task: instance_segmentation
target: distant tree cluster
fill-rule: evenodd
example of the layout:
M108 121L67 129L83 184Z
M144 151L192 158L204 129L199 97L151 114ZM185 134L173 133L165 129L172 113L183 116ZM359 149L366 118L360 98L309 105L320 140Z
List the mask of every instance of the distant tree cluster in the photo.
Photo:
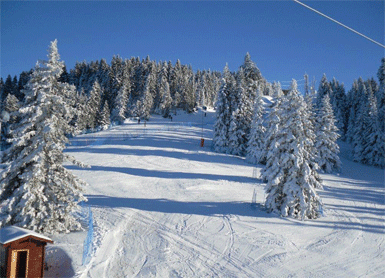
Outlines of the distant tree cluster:
M198 70L195 74L190 66L182 65L178 59L174 66L171 62L159 62L151 61L149 57L141 61L139 58L123 59L118 56L113 56L110 66L104 59L88 63L84 62L76 63L75 67L68 72L65 66L59 77L60 82L71 84L76 87L76 93L71 96L73 108L75 108L76 113L71 123L75 128L75 133L103 129L112 123L122 124L127 117L137 117L148 120L151 114L156 113L167 117L179 108L191 113L196 106L214 106L220 85L221 73L212 71ZM5 83L0 79L0 109L10 112L20 106L24 99L23 89L31 76L32 70L28 72L23 72L18 81L16 77L8 76ZM2 132L3 144L7 136L7 124L4 124Z
M83 62L75 64L75 69L71 69L69 73L63 72L62 77L64 81L76 86L78 93L77 103L90 110L99 112L94 115L100 115L107 103L110 114L110 122L122 123L127 117L138 117L148 120L153 112L167 117L178 108L191 112L198 105L213 106L219 86L220 72L198 71L194 73L191 66L182 65L178 59L174 66L171 62L159 62L151 61L149 57L141 61L139 58L123 59L118 56L114 56L109 66L104 59L89 63ZM82 118L79 126L89 128L94 128L101 125L100 119L92 118Z

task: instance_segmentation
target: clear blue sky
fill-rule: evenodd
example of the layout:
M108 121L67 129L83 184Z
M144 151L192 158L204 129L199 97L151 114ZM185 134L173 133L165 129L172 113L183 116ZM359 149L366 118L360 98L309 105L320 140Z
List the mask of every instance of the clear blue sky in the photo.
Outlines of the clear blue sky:
M57 38L59 51L68 68L72 68L76 61L90 61L104 58L110 63L112 56L118 54L124 58L136 57L145 58L148 54L152 60L175 61L180 58L182 64L191 64L194 70L209 69L221 71L227 62L231 71L235 71L242 63L246 52L250 52L251 57L267 80L288 81L293 78L302 79L305 72L317 79L317 86L324 72L330 81L333 76L350 88L353 80L360 76L364 78L375 77L381 60L385 55L384 49L307 9L292 1L280 1L126 1L1 1L1 75L4 79L8 74L15 75L34 66L38 59L45 59L49 42ZM384 1L303 1L308 5L334 18L381 43L385 42L384 36L385 14Z

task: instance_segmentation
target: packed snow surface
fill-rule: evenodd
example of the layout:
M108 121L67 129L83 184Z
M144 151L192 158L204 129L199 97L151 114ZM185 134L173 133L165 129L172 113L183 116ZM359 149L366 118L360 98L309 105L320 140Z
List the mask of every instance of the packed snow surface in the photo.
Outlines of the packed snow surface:
M333 277L385 277L384 208L384 170L351 162L347 146L341 145L341 159L343 166L341 173L322 175L325 189L319 192L324 204L324 216L316 220L300 221L264 212L264 184L258 178L261 167L248 164L240 157L211 152L212 129L216 113L207 110L206 117L199 111L190 115L180 112L172 120L154 116L146 124L130 121L102 132L82 135L72 139L68 152L79 160L90 165L90 169L80 169L73 166L66 166L90 185L84 191L94 216L94 244L91 261L82 267L82 245L86 232L52 236L55 244L49 247L46 258L53 265L46 274L55 276L96 277ZM251 204L254 189L257 195L255 204ZM204 147L200 147L201 137L205 138Z

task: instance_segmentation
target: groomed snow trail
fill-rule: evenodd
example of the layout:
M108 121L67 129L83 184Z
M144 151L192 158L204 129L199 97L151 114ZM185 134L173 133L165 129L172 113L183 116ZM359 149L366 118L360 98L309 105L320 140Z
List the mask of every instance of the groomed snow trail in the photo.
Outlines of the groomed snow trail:
M215 153L210 150L214 112L207 112L207 118L198 113L191 115L180 114L171 120L154 116L146 125L129 122L106 131L76 137L68 151L78 159L91 165L91 169L80 169L68 166L74 173L89 183L85 193L94 215L95 237L95 249L90 263L86 266L73 263L77 277L291 277L385 277L384 254L384 172L378 169L357 164L343 158L343 172L338 175L323 175L325 189L319 192L325 205L325 216L315 221L301 221L281 218L263 211L264 187L261 181L252 177L254 167L238 157ZM257 203L254 207L250 205L254 189L257 193ZM199 145L202 134L206 141L203 149Z

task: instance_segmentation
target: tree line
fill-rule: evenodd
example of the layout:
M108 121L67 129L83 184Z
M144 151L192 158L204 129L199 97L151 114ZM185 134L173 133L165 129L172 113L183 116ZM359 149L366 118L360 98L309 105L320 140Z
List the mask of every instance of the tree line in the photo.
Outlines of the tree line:
M317 91L310 89L305 75L305 95L300 94L294 79L289 90L284 92L278 83L272 84L272 105L266 105L262 99L265 88L262 75L247 53L244 62L236 73L230 73L228 67L224 67L222 82L217 98L216 121L214 126L213 147L214 151L244 156L248 162L255 164L264 164L261 177L267 184L266 191L268 195L265 203L268 209L284 216L291 216L302 219L318 217L322 210L322 203L316 192L316 188L322 188L322 181L318 173L320 171L328 173L341 170L337 140L339 138L352 144L353 160L360 162L381 167L385 167L385 131L384 127L385 95L384 90L385 58L383 58L377 74L379 85L373 78L365 81L361 78L355 81L351 90L346 95L344 86L334 79L330 83L324 74Z
M341 164L338 156L339 150L336 140L340 138L352 143L354 160L384 168L385 116L385 57L381 62L377 75L379 83L373 79L365 81L361 78L354 82L351 90L346 94L343 85L334 79L329 83L324 75L317 91L305 84L305 95L300 94L294 79L289 90L282 90L280 83L268 83L248 54L237 72L231 72L226 64L223 73L208 71L198 71L194 73L191 66L182 65L179 60L175 64L136 58L124 59L114 56L109 66L104 59L89 63L81 62L68 72L60 59L56 40L50 44L47 61L40 61L33 70L20 74L20 79L8 77L5 82L0 79L1 91L2 139L4 152L2 157L5 167L0 178L0 225L19 225L43 232L66 232L80 228L79 221L72 215L78 203L86 199L82 194L82 187L86 184L61 165L65 160L86 168L82 163L63 153L69 136L105 128L112 122L121 123L128 117L138 117L148 120L153 112L167 117L178 109L192 112L196 106L215 106L217 119L214 128L213 147L215 151L244 156L250 163L266 165L262 172L262 178L267 184L267 208L282 215L300 218L317 218L322 211L322 203L315 190L323 187L318 171L326 172L339 171ZM264 104L263 96L272 96L271 106Z

